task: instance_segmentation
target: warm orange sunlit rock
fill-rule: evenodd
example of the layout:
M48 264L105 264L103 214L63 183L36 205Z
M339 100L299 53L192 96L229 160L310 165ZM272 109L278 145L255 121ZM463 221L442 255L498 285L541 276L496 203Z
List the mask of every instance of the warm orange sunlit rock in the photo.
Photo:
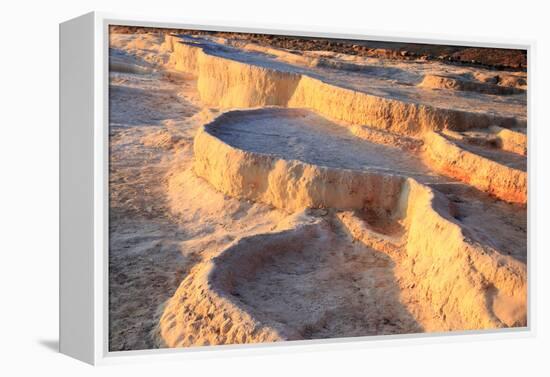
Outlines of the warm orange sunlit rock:
M522 327L527 325L527 149L526 72L447 63L410 54L369 50L360 54L349 54L362 46L330 51L301 49L291 50L228 34L175 35L164 31L147 32L111 33L110 68L110 350L266 342L374 335ZM479 48L469 53L482 56Z

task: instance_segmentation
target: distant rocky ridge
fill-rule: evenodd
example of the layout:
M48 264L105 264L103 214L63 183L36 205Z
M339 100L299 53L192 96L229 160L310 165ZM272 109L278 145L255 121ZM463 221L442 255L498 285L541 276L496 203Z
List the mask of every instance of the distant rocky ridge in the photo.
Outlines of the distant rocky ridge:
M248 40L251 42L273 47L301 51L329 51L353 55L401 60L412 60L417 59L442 61L452 64L460 64L484 67L500 70L527 71L527 51L514 49L482 48L476 47L390 42L355 40L347 40L293 36L287 36L245 33L233 33L223 32L156 28L129 26L111 26L111 31L118 33L150 33L163 32L204 34Z

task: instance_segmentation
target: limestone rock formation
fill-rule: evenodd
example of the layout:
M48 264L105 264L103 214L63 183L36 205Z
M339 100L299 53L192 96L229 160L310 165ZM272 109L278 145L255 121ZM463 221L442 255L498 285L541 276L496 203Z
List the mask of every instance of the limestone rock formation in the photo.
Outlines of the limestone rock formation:
M155 35L112 35L112 101L115 110L127 102L131 92L148 106L146 113L137 110L132 124L113 135L115 203L121 207L132 205L133 213L147 213L144 217L170 223L170 233L180 237L173 241L187 258L167 301L157 309L156 326L150 330L157 346L179 347L373 335L523 327L527 325L526 208L528 194L525 75L519 72L494 72L476 67L459 67L413 59L388 60L327 51L292 51L219 36L161 34ZM139 162L158 155L155 174L139 172L119 163L129 134L146 150ZM156 190L143 189L146 206L122 195L129 181L142 185L145 176ZM154 107L169 114L157 127L142 132L141 121L154 122ZM166 89L148 97L136 89L152 85L143 76L162 83ZM188 101L180 113L166 103ZM117 279L114 302L124 299ZM154 186L152 177L162 177L162 185ZM165 269L182 261L163 261ZM179 85L186 89L180 93L169 94ZM127 238L122 230L116 245ZM117 113L110 121L118 127ZM115 218L113 228L123 227ZM146 210L152 202L158 208Z

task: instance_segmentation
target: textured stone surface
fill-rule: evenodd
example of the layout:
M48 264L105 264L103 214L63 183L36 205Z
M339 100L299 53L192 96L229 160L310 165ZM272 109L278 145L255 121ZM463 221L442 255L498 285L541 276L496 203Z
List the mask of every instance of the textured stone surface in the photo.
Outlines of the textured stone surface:
M387 334L496 328L526 325L526 173L525 96L521 73L501 73L502 78L481 69L443 66L433 63L379 61L321 51L299 53L225 39L193 38L143 34L112 37L112 106L113 194L113 276L114 330L111 344L117 349L136 349L145 345L180 347ZM429 85L420 85L428 74L459 78L460 84ZM518 93L485 94L496 86L516 88ZM144 223L149 228L144 236L138 230ZM480 83L470 87L460 87L465 81ZM128 275L140 284L127 284Z

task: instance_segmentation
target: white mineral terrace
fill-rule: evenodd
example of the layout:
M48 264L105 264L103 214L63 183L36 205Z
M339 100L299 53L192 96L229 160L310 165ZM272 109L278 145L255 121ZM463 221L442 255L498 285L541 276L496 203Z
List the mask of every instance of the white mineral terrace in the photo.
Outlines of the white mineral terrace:
M423 182L434 182L446 179L433 174L431 170L416 154L403 152L395 147L376 143L356 137L349 129L324 118L313 112L303 109L266 108L257 110L235 111L224 114L207 126L208 132L235 148L262 154L267 154L290 160L298 160L310 164L324 167L371 171L414 177Z
M422 61L394 61L315 51L295 52L265 47L238 40L209 37L145 34L111 35L111 240L110 257L111 349L243 343L525 326L527 293L526 208L527 194L525 73L498 71L502 85L492 83L493 70Z
M460 81L471 82L467 79L479 73L472 69L451 67L436 63L417 62L413 63L389 64L371 61L375 59L367 59L351 62L338 59L319 59L310 55L282 53L274 49L267 49L260 46L244 45L242 49L231 46L231 41L222 40L222 44L204 37L174 36L175 51L178 44L201 49L204 54L278 72L288 73L290 77L304 77L314 79L338 88L342 88L401 103L425 105L430 107L468 113L486 114L497 122L509 125L526 125L526 93L521 90L512 95L494 95L481 93L475 88L469 91L457 90L432 90L421 85L426 74L435 70L440 74L452 77L459 77ZM487 84L477 83L481 86ZM297 90L299 85L296 81Z

